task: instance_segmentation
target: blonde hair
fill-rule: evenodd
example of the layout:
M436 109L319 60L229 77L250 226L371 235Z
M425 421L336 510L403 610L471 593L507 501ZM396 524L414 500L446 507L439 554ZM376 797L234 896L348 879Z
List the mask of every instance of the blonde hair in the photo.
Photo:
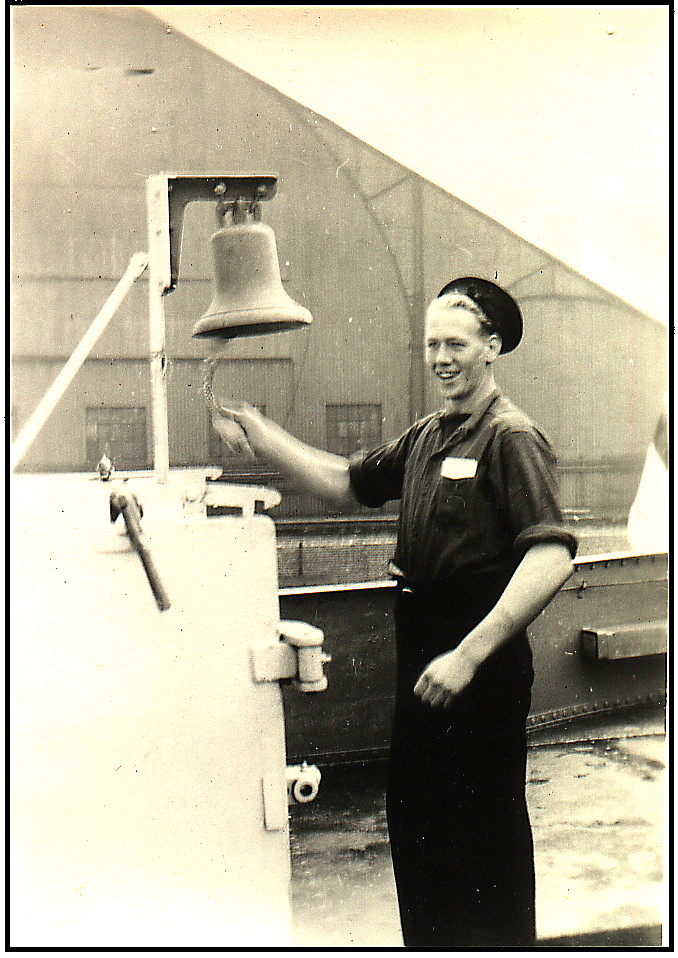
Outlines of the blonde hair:
M447 310L451 310L457 308L462 308L473 314L478 320L484 332L488 335L496 335L501 338L500 332L490 320L478 304L469 296L465 294L456 292L451 292L438 297L430 304L429 309L435 306Z

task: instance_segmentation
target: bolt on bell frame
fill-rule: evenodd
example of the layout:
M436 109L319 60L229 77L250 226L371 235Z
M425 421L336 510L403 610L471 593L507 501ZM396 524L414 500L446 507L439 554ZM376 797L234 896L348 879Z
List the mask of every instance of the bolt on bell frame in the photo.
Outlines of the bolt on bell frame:
M311 324L311 313L289 297L282 285L273 230L261 222L261 201L273 199L277 190L277 174L184 175L161 173L148 177L146 187L148 239L149 291L149 342L152 404L154 473L158 482L165 482L169 471L169 453L166 372L164 296L176 288L178 280L185 206L191 201L211 201L216 203L217 232L212 236L215 277L214 299L193 330L193 336L211 343L214 350L205 365L204 395L213 411L222 411L212 392L212 379L224 345L233 338L286 331Z

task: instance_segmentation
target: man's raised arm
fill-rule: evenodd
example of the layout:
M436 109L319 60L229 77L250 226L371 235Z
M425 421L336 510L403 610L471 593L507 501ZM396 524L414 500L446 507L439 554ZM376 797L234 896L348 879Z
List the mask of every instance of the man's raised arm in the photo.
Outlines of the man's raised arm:
M315 495L339 505L349 505L357 502L350 485L348 459L310 446L296 438L248 404L243 403L236 408L228 410L232 418L221 416L213 418L213 427L231 454L246 454L252 458L262 459L309 494Z

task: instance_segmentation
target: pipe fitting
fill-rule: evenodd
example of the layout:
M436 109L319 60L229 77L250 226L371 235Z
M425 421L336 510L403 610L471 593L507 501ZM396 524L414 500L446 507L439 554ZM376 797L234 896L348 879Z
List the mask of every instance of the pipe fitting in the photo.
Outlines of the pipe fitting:
M290 646L296 649L297 659L297 675L295 681L295 687L304 692L322 692L328 687L328 680L324 673L324 664L331 662L331 656L323 651L322 645L324 637L323 631L305 622L289 620L280 621L279 633L282 639Z
M317 766L305 763L286 767L286 779L288 795L288 804L293 802L304 804L313 801L317 796L321 778L321 772Z

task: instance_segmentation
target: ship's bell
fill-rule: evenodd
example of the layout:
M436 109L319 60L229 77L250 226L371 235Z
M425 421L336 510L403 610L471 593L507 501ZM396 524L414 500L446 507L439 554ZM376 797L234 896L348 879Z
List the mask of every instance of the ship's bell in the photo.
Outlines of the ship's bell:
M215 291L212 303L193 329L193 337L215 337L228 340L236 337L257 335L290 330L310 324L313 320L310 312L291 298L282 286L274 234L271 228L259 221L247 221L229 224L218 230L212 237L215 274Z

